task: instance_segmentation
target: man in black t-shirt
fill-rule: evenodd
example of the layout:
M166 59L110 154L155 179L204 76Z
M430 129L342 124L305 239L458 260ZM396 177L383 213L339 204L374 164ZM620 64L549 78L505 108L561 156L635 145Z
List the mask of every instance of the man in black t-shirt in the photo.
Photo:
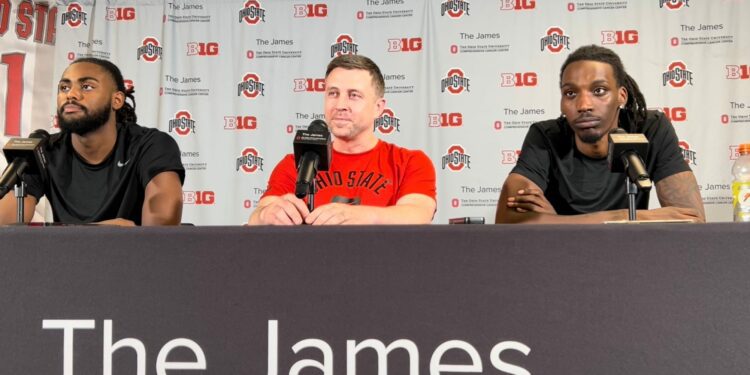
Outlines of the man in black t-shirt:
M133 91L125 88L123 78L118 68L109 61L92 58L83 58L73 62L64 72L58 86L58 123L62 132L51 136L46 150L49 175L46 179L33 175L24 177L29 195L25 200L25 222L31 221L37 201L46 195L52 208L55 223L95 223L117 225L175 225L180 223L182 210L182 185L185 174L177 144L171 137L155 129L141 127L136 124ZM16 219L16 198L9 193L0 202L0 224L14 223ZM129 97L134 105L125 101Z
M607 157L609 144L607 135L619 126L630 133L643 133L649 141L649 151L643 157L649 174L654 181L661 208L648 210L648 193L639 193L636 199L639 220L684 219L702 222L705 218L702 201L695 177L683 159L673 127L662 113L646 110L646 103L636 83L626 72L618 56L607 48L592 45L579 48L569 56L561 68L560 79L562 116L558 119L532 124L524 142L518 162L503 185L496 213L496 223L600 223L605 221L624 220L628 218L625 174L609 172Z

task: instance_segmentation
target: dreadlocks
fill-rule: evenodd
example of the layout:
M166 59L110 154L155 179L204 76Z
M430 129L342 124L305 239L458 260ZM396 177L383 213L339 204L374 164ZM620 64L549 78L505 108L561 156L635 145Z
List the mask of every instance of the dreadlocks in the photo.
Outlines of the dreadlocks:
M86 57L77 59L71 64L82 63L90 63L98 65L108 71L116 85L118 91L123 92L127 98L131 99L132 105L126 101L124 102L122 107L116 111L116 121L119 123L125 123L129 122L133 123L137 123L137 116L135 110L136 105L134 95L133 95L135 91L133 87L127 88L125 86L122 74L117 66L110 61L91 57Z
M595 45L587 45L579 48L569 55L562 66L560 73L560 81L562 82L563 73L569 64L575 62L584 60L595 61L609 64L612 68L618 85L625 88L628 96L627 101L620 113L620 126L630 132L640 132L641 124L646 120L646 104L645 99L634 79L626 73L625 69L621 60L617 54L609 49Z

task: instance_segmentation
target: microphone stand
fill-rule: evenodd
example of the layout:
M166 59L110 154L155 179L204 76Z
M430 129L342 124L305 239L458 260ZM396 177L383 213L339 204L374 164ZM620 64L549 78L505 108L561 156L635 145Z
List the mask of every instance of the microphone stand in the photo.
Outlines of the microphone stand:
M24 205L26 196L27 196L26 191L26 183L22 180L14 186L14 194L16 198L17 202L17 224L21 225L24 224L24 213L25 209Z
M314 197L316 192L316 188L315 179L314 179L309 183L308 188L308 200L307 205L310 213L314 210Z
M638 192L638 186L631 180L629 176L626 176L626 190L628 197L628 221L636 221L636 196Z

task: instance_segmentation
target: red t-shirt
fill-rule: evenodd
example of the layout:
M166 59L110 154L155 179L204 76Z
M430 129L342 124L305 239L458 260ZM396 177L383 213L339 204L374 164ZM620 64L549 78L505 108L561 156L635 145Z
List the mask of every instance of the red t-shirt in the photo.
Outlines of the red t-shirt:
M333 151L329 171L319 171L316 177L316 188L315 201L317 206L332 202L332 201L382 207L395 205L402 196L414 193L423 194L435 199L436 195L436 180L434 167L429 158L421 151L409 150L380 140L373 149L359 154L346 154ZM294 192L296 183L297 173L293 155L289 154L280 161L271 174L267 190L263 196L278 196Z

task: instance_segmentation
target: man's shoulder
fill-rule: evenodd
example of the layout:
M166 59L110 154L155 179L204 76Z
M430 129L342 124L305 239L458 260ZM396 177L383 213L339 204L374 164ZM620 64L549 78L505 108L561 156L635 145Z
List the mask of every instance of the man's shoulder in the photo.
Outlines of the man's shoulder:
M422 150L418 149L411 149L391 143L381 140L377 146L380 150L381 155L388 155L392 158L399 160L421 159L425 159L430 160L427 156Z

